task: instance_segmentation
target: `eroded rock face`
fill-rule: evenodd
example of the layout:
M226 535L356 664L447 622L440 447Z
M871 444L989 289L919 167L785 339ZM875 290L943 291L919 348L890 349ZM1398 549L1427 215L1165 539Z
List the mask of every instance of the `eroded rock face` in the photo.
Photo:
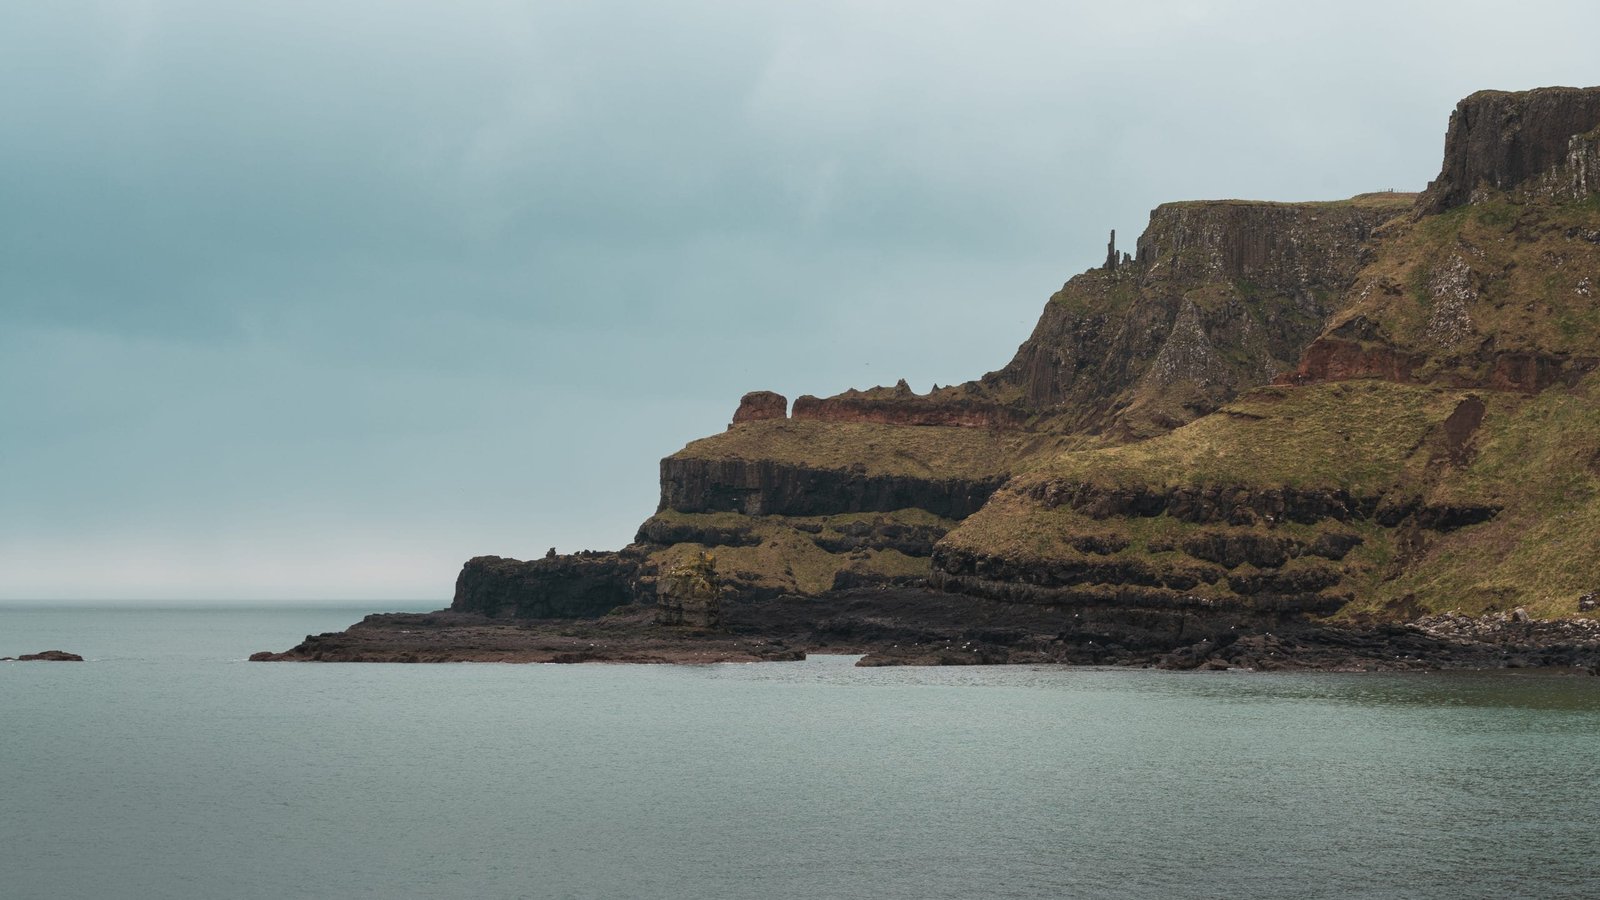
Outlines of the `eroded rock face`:
M1418 207L1421 214L1435 214L1473 201L1475 192L1485 187L1507 192L1521 188L1542 196L1579 198L1600 189L1600 106L1600 87L1580 88L1552 87L1523 92L1481 91L1462 100L1451 115L1445 142L1445 156L1441 173L1425 190Z
M920 478L909 476L871 475L845 470L810 469L769 460L666 458L661 461L662 508L688 513L730 511L754 515L820 516L854 512L885 512L915 507L942 517L960 519L976 511L1005 480L1004 475L976 480L957 478Z
M744 394L732 419L732 425L738 425L747 422L787 418L788 400L783 395L769 391L754 391Z
M719 627L721 620L720 589L716 573L714 557L708 553L699 553L667 570L656 581L657 608L655 620L657 624L708 629Z
M639 567L638 559L630 553L597 553L589 552L524 561L489 555L468 560L458 577L451 610L495 617L537 618L594 618L634 601Z
M1278 374L1292 369L1359 271L1376 227L1409 209L1412 195L1367 195L1333 204L1285 204L1230 201L1166 204L1153 211L1132 263L1087 272L1069 281L1046 308L1036 328L1008 366L981 379L982 390L1002 397L1018 392L1025 407L1034 411L1059 410L1070 427L1143 437L1181 425L1220 406L1248 387L1268 383Z

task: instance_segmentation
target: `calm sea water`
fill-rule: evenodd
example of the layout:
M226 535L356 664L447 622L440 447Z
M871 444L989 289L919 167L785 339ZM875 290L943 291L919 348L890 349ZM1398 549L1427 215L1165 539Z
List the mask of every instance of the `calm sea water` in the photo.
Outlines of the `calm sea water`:
M349 624L366 610L0 610L0 656L59 647L86 655L88 664L0 663L0 895L10 897L1063 898L1600 898L1600 679L1539 676L1383 676L1203 674L1045 668L857 669L836 656L801 663L696 667L595 666L247 664L245 655Z

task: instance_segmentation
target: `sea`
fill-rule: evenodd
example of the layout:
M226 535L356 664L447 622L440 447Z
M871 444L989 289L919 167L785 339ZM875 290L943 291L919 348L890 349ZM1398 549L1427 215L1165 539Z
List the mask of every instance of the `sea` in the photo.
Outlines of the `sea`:
M178 608L0 607L0 656L58 648L86 656L80 663L0 663L0 898L807 898L1600 898L1600 678L1535 674L1282 674L1043 667L854 668L852 657L819 656L802 662L695 666L247 663L251 651L292 647L306 634L341 629L377 607Z

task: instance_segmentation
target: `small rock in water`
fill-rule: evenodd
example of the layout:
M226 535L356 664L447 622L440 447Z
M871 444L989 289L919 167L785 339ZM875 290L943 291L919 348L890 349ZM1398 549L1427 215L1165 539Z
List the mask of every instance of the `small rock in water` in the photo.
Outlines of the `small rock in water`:
M25 661L84 661L82 657L76 654L58 650L47 650L33 654L24 654L14 658L10 657L2 658L6 660Z

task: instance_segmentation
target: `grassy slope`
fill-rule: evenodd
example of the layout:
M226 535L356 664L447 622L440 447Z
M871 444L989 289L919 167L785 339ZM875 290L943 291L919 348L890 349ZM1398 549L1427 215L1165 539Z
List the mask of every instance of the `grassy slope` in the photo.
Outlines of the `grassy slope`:
M758 545L742 547L709 547L696 543L676 544L653 553L648 559L662 570L698 552L709 551L715 555L719 572L750 585L798 593L817 593L830 588L837 573L845 571L891 577L927 575L928 559L908 556L895 550L860 550L847 553L832 553L816 545L814 537L838 539L854 524L880 525L888 523L950 530L957 523L915 508L884 513L855 513L821 517L749 516L734 512L686 513L666 509L652 518L677 524L694 524L709 528L743 529L761 539Z
M1375 606L1411 595L1426 609L1458 609L1470 613L1524 606L1538 616L1571 615L1579 594L1600 589L1600 435L1600 380L1591 375L1572 390L1552 388L1533 398L1502 397L1492 404L1477 439L1477 456L1467 468L1444 479L1433 492L1438 501L1494 502L1504 507L1494 521L1439 537L1425 554L1396 579L1383 585L1364 605Z
M1332 321L1334 325L1359 315L1381 324L1391 344L1427 354L1431 358L1420 374L1424 377L1458 374L1470 378L1484 374L1460 360L1488 338L1496 350L1534 350L1592 356L1600 351L1600 195L1582 201L1558 203L1520 203L1501 196L1392 229L1378 257L1351 289L1352 304ZM1453 333L1440 302L1464 286L1467 331Z
M1370 522L1281 523L1246 526L1194 525L1168 517L1096 519L1064 507L1045 508L1025 495L1039 481L1066 481L1112 487L1160 489L1183 485L1344 489L1361 496L1400 491L1421 493L1440 438L1437 427L1469 392L1369 381L1254 390L1218 412L1161 437L1130 445L1063 454L1021 476L945 539L949 547L1024 560L1088 560L1072 543L1085 536L1113 536L1129 541L1128 548L1103 559L1135 559L1161 569L1192 569L1197 562L1171 547L1187 536L1204 531L1254 532L1311 542L1325 532L1355 533L1366 541L1340 564L1347 575L1339 590L1374 598L1382 578L1390 572L1395 549L1387 531ZM1196 595L1218 598L1234 596L1224 580L1194 589ZM1327 564L1319 559L1292 560L1284 569ZM1231 573L1248 573L1248 565Z
M1252 390L1215 413L1165 435L1146 441L1089 452L1066 453L1034 468L1031 477L1088 482L1103 485L1258 484L1275 486L1344 488L1362 494L1380 492L1392 486L1421 464L1415 451L1433 425L1443 420L1469 392L1369 381L1307 386L1303 388L1269 387Z
M1021 492L1032 480L1050 478L1114 486L1222 485L1340 487L1362 494L1396 491L1440 504L1494 504L1503 509L1493 521L1443 534L1402 535L1371 523L1279 524L1273 532L1307 538L1330 527L1357 532L1367 541L1345 560L1346 581L1337 589L1357 596L1340 616L1398 617L1454 609L1472 613L1523 606L1538 616L1572 615L1579 595L1600 586L1600 375L1590 375L1573 388L1557 387L1533 395L1364 381L1256 390L1212 415L1162 437L1126 446L1063 454L1035 468L946 538L952 546L1026 559L1075 558L1074 536L1114 533L1133 542L1121 555L1160 565L1186 565L1186 557L1165 548L1197 527L1167 518L1093 520L1067 509L1041 509ZM1564 203L1518 203L1503 197L1391 228L1377 257L1356 282L1350 305L1333 324L1361 314L1380 325L1387 341L1430 358L1419 374L1440 384L1482 378L1488 369L1479 350L1528 350L1584 356L1600 354L1600 198ZM1441 462L1438 424L1470 392L1486 401L1486 417L1473 439L1473 455L1463 467ZM1452 294L1462 318L1439 312ZM1226 594L1225 586L1213 585L1196 593Z
M1056 445L1052 438L1030 433L992 431L988 429L819 422L806 420L769 420L741 424L723 433L692 442L673 456L691 459L764 459L825 470L857 469L868 475L900 475L933 478L985 478L1014 471L1017 463Z

